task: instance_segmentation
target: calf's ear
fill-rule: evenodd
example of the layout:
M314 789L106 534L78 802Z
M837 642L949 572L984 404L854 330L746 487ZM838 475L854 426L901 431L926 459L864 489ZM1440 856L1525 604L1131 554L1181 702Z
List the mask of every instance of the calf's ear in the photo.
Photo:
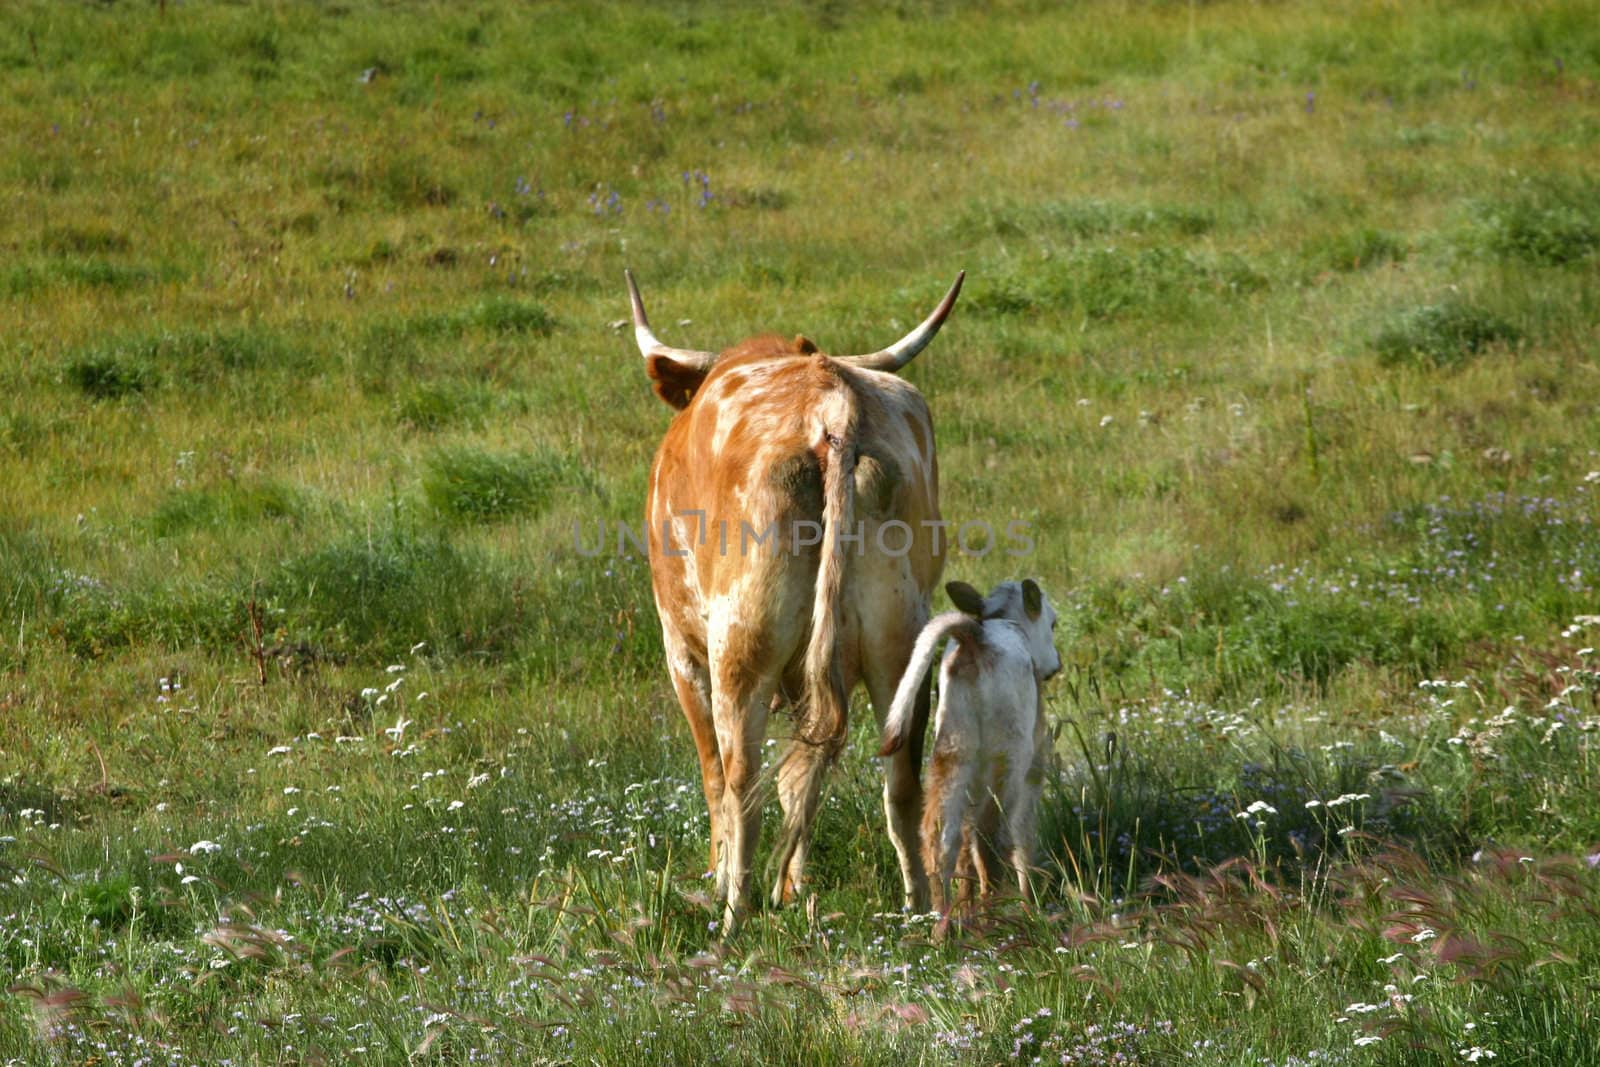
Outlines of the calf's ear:
M1030 621L1038 618L1042 610L1043 593L1040 587L1033 579L1025 579L1022 584L1024 609Z
M946 589L947 595L957 609L967 614L981 618L983 613L983 596L973 587L965 582L957 581L947 582Z

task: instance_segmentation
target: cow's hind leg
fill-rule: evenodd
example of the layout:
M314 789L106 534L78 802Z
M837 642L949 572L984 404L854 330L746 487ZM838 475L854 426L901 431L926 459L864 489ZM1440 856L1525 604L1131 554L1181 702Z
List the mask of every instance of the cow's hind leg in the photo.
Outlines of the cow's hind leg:
M731 935L749 902L751 883L751 864L759 835L761 807L760 784L761 747L765 734L772 683L762 684L745 678L721 676L713 695L713 712L723 777L717 883L725 895L723 931Z
M785 753L777 772L778 795L783 812L783 823L776 857L777 877L771 893L772 904L780 905L802 891L809 844L825 775L842 745L843 732L837 737L821 739L795 738Z
M883 804L889 835L900 865L904 892L903 908L923 912L929 905L929 873L925 867L919 836L924 800L921 770L923 746L931 699L931 670L919 689L909 741L885 761ZM878 663L867 663L866 682L880 731L892 701L904 663L902 659L895 669Z
M697 753L702 776L702 783L710 821L710 851L708 871L717 872L720 845L721 813L724 788L723 769L712 712L709 676L705 668L683 657L673 656L671 674L678 699L688 722ZM725 892L726 886L718 885L717 892L719 897Z

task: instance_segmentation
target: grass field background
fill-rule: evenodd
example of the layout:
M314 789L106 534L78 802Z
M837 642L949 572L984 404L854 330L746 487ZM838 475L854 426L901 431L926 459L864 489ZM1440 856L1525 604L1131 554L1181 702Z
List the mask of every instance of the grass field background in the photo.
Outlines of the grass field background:
M1600 675L1600 178L1600 21L1587 3L808 4L22 3L7 5L0 51L0 868L0 1063L836 1063L1575 1064L1600 1062ZM935 937L928 917L901 915L865 701L818 822L813 899L719 940L702 873L708 834L692 748L666 679L644 560L579 550L573 530L640 520L648 461L669 420L623 328L628 265L667 344L718 349L756 331L804 332L830 352L872 351L905 332L965 268L963 298L941 336L906 372L934 411L947 519L1030 523L1035 553L953 552L947 579L1039 578L1062 611L1063 676L1050 689L1059 760L1044 794L1041 908L1002 907Z

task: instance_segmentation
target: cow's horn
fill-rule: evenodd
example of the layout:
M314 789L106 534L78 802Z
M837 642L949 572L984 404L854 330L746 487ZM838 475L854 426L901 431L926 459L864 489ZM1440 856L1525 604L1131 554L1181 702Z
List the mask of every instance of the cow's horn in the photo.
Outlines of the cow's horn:
M624 269L631 303L632 317L636 339L642 354L647 361L657 355L702 371L709 370L716 358L716 353L704 351L680 349L664 345L655 336L649 325L639 291L630 270Z
M854 366L883 371L897 371L910 362L937 334L953 306L961 290L965 274L964 270L959 272L954 282L939 304L925 320L903 338L888 348L866 355L835 357L840 361Z

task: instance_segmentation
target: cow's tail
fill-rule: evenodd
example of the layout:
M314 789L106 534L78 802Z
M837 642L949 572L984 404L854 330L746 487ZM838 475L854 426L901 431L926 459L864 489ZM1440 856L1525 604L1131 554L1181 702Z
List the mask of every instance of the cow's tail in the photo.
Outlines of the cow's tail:
M930 620L920 633L914 645L911 656L899 683L883 728L879 756L891 756L907 742L915 717L915 708L924 679L944 642L953 637L957 639L975 637L981 623L970 615L957 611L944 613Z
M814 594L811 633L806 653L805 674L807 697L803 737L829 747L831 758L843 744L847 722L847 698L838 647L838 633L847 554L840 538L853 524L856 455L859 412L853 388L841 377L836 387L828 391L821 407L821 425L813 448L821 467L823 495L823 531Z

